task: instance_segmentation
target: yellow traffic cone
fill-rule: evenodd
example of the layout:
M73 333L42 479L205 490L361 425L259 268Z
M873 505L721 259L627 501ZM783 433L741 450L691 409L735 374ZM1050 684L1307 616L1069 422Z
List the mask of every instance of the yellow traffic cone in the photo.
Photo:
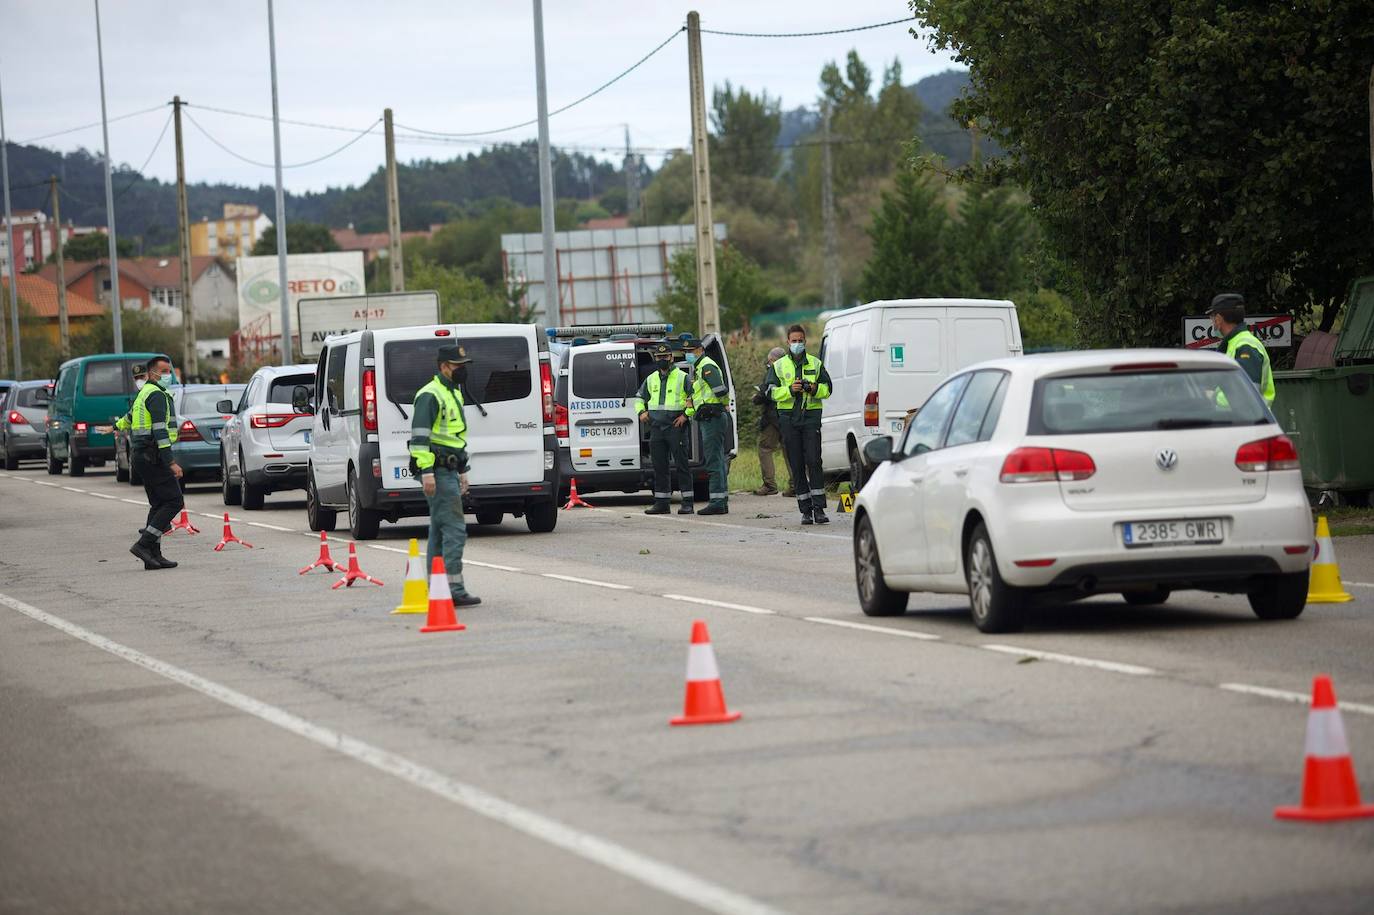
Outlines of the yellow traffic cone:
M401 605L391 612L395 614L428 614L428 584L423 561L419 554L418 541L413 537L409 542L409 551Z
M1316 531L1316 553L1311 568L1308 603L1345 603L1354 599L1343 587L1327 520L1325 516L1318 516Z

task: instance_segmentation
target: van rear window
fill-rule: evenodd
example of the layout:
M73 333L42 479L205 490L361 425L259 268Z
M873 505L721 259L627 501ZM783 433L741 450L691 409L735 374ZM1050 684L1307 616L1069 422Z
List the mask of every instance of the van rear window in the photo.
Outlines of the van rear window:
M523 337L484 337L476 338L433 338L387 342L384 346L385 396L394 403L413 403L416 393L436 375L438 347L456 342L464 347L472 361L469 365L466 389L471 397L484 404L526 399L533 391L530 341Z
M130 366L123 361L99 361L87 363L84 378L83 393L90 396L117 395L126 393L126 379L131 379Z
M641 385L636 366L636 355L633 347L611 351L574 353L570 374L573 396L582 399L613 399L633 396Z
M1152 371L1043 378L1036 383L1029 433L1033 435L1070 435L1256 425L1270 422L1270 416L1255 386L1240 369Z
M295 386L313 387L315 382L315 374L299 374L273 377L269 388L266 402L273 404L291 404Z

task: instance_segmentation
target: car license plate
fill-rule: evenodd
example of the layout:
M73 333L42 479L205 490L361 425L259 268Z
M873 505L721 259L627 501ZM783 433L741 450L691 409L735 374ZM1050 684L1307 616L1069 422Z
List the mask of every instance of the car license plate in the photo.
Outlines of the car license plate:
M616 438L629 437L631 428L627 425L610 425L606 426L586 426L580 427L580 438Z
M113 430L113 425L98 425L94 427L94 431L99 434L111 434Z
M1167 544L1197 544L1220 543L1224 539L1222 518L1168 521L1126 522L1122 524L1123 543L1128 548Z

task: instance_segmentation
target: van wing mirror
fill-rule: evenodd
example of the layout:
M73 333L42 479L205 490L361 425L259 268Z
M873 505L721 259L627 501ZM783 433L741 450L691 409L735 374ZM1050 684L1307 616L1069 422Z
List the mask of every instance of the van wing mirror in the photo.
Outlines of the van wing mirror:
M893 456L893 444L891 436L881 436L868 440L863 447L863 456L867 463L875 466L891 460Z
M293 390L292 399L291 404L295 412L305 414L313 414L314 410L310 402L310 392L309 388L303 385L296 385Z

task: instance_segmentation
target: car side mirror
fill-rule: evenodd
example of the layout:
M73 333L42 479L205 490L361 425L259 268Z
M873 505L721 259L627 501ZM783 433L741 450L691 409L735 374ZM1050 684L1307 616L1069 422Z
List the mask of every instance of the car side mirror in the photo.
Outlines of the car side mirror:
M235 412L235 406L232 400L226 399L222 399L217 402L216 407L216 411L222 414L230 414Z
M866 461L871 465L878 465L891 460L893 453L893 444L890 436L883 436L871 439L864 444L863 455Z
M310 389L303 385L294 386L291 404L296 413L311 414L314 412L310 403Z

